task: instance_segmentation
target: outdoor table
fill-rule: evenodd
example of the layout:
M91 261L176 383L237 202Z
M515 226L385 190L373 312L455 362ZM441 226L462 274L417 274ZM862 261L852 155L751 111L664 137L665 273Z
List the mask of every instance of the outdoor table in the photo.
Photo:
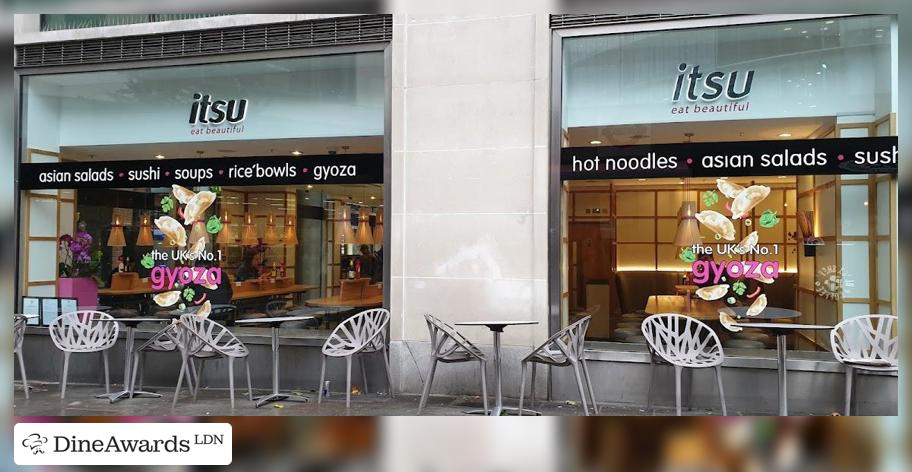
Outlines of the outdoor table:
M124 390L107 394L96 395L96 398L108 398L111 404L123 398L131 398L138 395L144 395L157 398L162 396L160 394L144 391L130 391L129 384L133 362L133 349L135 337L135 329L138 324L144 322L159 322L166 321L161 318L137 318L117 318L105 319L102 321L119 322L124 324L126 328L126 339L124 375Z
M502 398L501 352L501 335L505 327L516 325L533 325L539 323L536 321L469 321L465 322L458 322L454 325L463 326L485 326L493 333L494 343L494 358L496 383L495 390L495 404L490 414L492 416L500 416L509 410L518 412L518 408L504 408ZM528 414L538 415L541 413L531 410L523 409L523 414L530 413ZM485 410L475 410L467 412L469 414L485 414Z
M779 416L788 416L787 387L786 344L787 339L787 335L796 330L831 330L833 326L784 323L764 323L738 323L737 326L753 328L768 329L776 335L777 343L779 414Z
M278 335L280 323L288 321L300 321L313 319L313 316L282 316L280 317L259 318L236 320L235 325L262 324L268 324L271 328L272 339L271 343L273 360L272 379L272 393L254 398L257 408L267 403L284 400L304 402L310 401L308 397L288 392L284 393L279 391L279 339Z

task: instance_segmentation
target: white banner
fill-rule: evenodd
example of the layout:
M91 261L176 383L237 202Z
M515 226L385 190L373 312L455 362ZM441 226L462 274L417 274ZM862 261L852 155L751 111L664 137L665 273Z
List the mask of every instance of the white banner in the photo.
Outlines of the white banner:
M14 426L14 460L17 465L229 465L232 461L232 426L226 423L86 423L19 423Z

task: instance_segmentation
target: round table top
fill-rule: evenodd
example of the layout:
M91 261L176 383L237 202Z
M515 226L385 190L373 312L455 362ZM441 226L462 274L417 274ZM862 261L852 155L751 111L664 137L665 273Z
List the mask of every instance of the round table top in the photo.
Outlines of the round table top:
M297 315L293 316L268 317L262 318L252 318L235 320L235 324L276 324L288 321L301 321L315 318L312 316L308 316Z
M785 331L802 330L829 330L833 329L833 326L823 325L815 325L791 323L762 323L764 322L756 323L751 322L747 323L737 323L738 326L743 327L756 328Z
M111 318L104 321L112 321L119 322L123 323L127 325L137 325L143 322L162 322L167 320L163 318L141 317L130 317L126 318Z
M489 321L470 321L458 322L454 323L455 325L466 326L476 326L499 327L515 325L531 325L540 323L537 321L519 320L515 321L497 320L493 320Z
M728 307L738 318L773 320L771 319L791 319L800 317L801 313L795 310L775 307L767 307L759 315L750 317L746 316L749 307L745 306L738 307Z
M154 313L163 317L177 317L181 316L185 314L195 314L199 310L199 306L194 306L196 308L192 312L189 308L182 310L178 309L158 311ZM236 305L226 304L211 304L210 308L213 310L226 307L233 307Z

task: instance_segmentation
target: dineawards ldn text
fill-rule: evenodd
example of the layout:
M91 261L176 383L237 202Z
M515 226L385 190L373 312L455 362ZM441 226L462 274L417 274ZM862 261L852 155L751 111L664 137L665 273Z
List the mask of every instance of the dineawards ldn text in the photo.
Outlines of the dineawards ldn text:
M112 436L107 440L97 439L92 440L78 439L74 436L69 437L63 436L54 436L54 452L63 453L129 453L133 452L148 453L185 453L190 451L191 442L187 439L178 439L175 434L169 439L122 439Z

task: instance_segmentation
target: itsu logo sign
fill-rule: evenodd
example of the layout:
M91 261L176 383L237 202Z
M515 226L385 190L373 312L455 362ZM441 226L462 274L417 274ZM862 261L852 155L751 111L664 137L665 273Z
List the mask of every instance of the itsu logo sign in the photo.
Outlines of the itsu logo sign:
M744 72L735 70L729 72L715 71L709 72L701 71L701 66L682 63L678 67L678 73L675 83L672 99L674 105L671 110L671 114L701 114L727 112L746 112L751 104L746 99L751 93L755 71L751 70ZM723 97L727 98L727 103L711 103ZM684 99L691 103L687 105L677 104ZM698 102L711 102L704 105Z
M243 98L237 99L215 99L208 93L197 92L193 94L188 123L191 125L191 134L197 135L224 134L240 133L244 131L243 123L246 117L248 109L248 100Z

